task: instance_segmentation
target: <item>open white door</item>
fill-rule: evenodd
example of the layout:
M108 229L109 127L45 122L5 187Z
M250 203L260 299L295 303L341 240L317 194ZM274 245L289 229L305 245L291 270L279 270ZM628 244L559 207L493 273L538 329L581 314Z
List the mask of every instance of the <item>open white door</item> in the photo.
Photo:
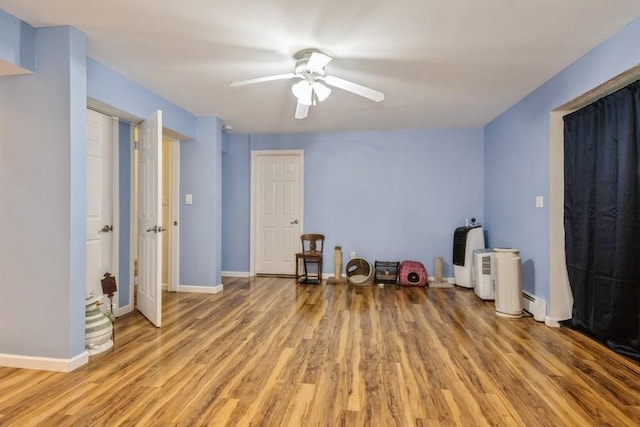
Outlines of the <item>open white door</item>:
M161 279L162 257L162 242L160 237L162 220L161 200L162 194L161 181L162 165L162 111L156 111L153 115L139 125L139 184L138 243L139 279L137 289L137 309L152 323L157 327L161 327L162 307Z

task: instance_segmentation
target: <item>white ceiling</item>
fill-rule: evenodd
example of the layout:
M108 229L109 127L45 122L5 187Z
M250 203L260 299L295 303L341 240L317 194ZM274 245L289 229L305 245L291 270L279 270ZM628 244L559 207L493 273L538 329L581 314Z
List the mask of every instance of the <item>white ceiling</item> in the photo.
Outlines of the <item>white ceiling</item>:
M0 0L0 8L35 26L72 25L87 33L89 55L198 116L218 116L236 132L257 133L424 128L476 127L483 126L561 70L640 15L640 0L335 0L295 1L279 0L183 0L179 1L133 0L89 1L67 0ZM317 48L335 58L327 67L327 73L382 91L387 99L379 104L335 88L327 100L311 109L307 120L294 120L295 101L290 89L292 81L275 81L244 87L228 88L228 82L294 71L293 53L305 48Z

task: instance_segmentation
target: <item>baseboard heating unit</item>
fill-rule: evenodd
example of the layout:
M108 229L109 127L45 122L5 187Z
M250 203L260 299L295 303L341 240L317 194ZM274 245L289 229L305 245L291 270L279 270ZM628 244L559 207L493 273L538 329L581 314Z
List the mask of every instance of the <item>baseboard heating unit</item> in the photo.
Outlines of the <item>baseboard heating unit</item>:
M545 321L546 311L546 301L536 296L523 291L522 294L523 309L532 315L536 321L543 322Z

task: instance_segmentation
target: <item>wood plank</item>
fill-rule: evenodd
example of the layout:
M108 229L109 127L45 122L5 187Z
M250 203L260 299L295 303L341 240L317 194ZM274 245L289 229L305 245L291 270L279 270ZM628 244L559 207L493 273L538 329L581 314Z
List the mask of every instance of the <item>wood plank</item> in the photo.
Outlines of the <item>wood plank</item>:
M439 289L336 285L297 285L293 279L271 278L227 278L221 294L164 293L164 327L158 330L135 311L117 320L115 349L90 359L89 364L68 374L0 368L0 425L159 425L235 425L332 426L391 425L424 426L461 425L640 425L640 364L622 357L575 331L550 328L529 318L515 320L496 318L492 304L478 299L473 292L462 288Z

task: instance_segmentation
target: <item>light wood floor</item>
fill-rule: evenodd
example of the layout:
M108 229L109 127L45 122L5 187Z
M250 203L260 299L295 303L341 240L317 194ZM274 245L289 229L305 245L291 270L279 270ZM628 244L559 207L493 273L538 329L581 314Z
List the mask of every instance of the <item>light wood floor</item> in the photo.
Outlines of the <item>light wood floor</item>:
M164 326L157 330L136 312L117 319L116 349L91 359L88 365L68 374L0 368L0 426L171 425L354 426L423 426L428 425L569 426L640 425L640 367L573 331L549 328L529 318L510 320L495 317L491 303L481 301L470 290L454 289L387 288L320 285L296 285L292 279L225 279L225 292L218 294L165 294Z

